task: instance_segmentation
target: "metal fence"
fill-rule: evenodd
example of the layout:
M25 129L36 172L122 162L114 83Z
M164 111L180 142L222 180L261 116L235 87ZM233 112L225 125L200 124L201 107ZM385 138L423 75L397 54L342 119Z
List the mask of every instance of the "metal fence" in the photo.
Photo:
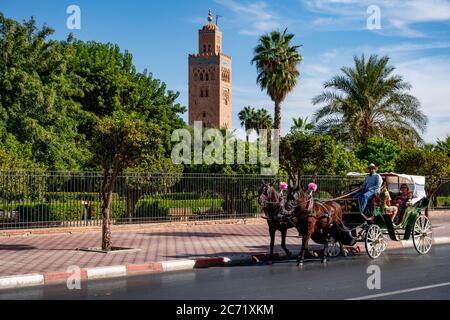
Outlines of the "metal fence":
M189 221L259 217L261 212L257 199L257 193L262 181L273 181L277 183L288 178L280 176L199 174L185 174L181 175L135 173L120 175L115 183L111 211L112 224L124 224L181 221ZM0 229L36 228L90 226L101 225L102 202L99 193L102 177L101 172L0 172ZM319 188L314 197L320 199L329 199L342 195L358 186L362 181L362 177L318 176L316 182ZM436 207L444 207L449 205L450 189L444 189L437 196ZM303 186L310 182L312 177L304 175L301 179Z
M431 208L432 208L436 210L450 210L450 177L448 177L441 179L441 183L442 182L440 186L433 196L431 200Z

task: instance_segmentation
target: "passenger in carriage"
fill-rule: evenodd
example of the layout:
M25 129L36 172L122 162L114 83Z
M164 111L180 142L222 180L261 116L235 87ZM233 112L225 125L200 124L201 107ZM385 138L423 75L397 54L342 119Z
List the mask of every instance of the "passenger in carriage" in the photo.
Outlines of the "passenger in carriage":
M396 216L398 211L398 207L395 205L395 198L394 201L392 200L390 190L385 178L383 178L383 186L381 192L381 196L383 200L382 207L385 211L387 214L391 215L391 219L394 220L395 216Z
M380 189L382 185L382 179L380 175L376 173L377 168L375 164L371 163L368 167L369 174L365 178L365 179L360 191L356 193L354 197L361 200L360 208L360 212L363 213L365 212L368 202L375 194L379 193Z
M397 213L394 218L393 220L395 224L398 224L402 222L403 218L403 217L410 202L413 196L412 192L409 192L409 188L407 184L402 184L400 188L400 193L395 197L394 202L394 206L397 207Z

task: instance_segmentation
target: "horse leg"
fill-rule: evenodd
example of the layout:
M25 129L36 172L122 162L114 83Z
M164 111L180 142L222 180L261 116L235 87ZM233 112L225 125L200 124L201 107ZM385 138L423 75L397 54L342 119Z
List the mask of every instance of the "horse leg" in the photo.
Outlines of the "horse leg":
M348 251L344 248L342 241L339 241L340 250L340 254L345 257L348 255Z
M322 258L321 262L324 263L328 262L327 261L327 254L328 244L328 240L326 240L324 245Z
M308 255L312 257L316 257L318 256L316 252L310 250L309 247L308 243L316 229L316 224L315 220L309 220L308 223L307 228L306 245L305 249Z
M303 265L305 255L305 251L309 251L308 248L308 240L307 236L303 236L302 239L302 245L301 250L297 259L297 266L302 265Z
M269 227L270 239L270 250L269 261L273 262L274 244L275 238L275 234L276 230L273 226Z
M282 228L281 231L281 246L283 250L284 250L287 255L288 259L291 259L291 252L287 249L286 244L287 228Z

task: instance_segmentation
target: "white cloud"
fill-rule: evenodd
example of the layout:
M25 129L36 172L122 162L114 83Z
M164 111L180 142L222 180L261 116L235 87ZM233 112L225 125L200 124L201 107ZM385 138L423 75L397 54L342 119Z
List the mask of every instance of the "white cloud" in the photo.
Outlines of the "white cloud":
M450 42L434 42L430 43L404 43L396 45L383 47L379 49L380 52L386 54L386 53L405 52L417 51L433 49L441 49L450 48Z
M417 97L421 102L423 112L428 115L430 121L425 136L426 141L433 142L438 138L450 133L450 76L450 57L427 57L408 61L397 64L397 73L403 75L405 80L410 83L413 87L411 91L413 95Z
M281 27L281 20L280 16L270 9L266 2L262 2L244 3L233 0L214 0L218 3L229 9L236 14L236 23L241 25L239 33L245 35L255 36Z
M388 35L399 35L407 37L422 37L426 34L413 28L415 24L427 22L446 22L450 21L450 2L445 0L430 0L426 1L420 0L309 0L305 2L307 8L311 11L325 16L316 19L313 23L316 27L331 28L332 30L341 29L361 29L365 28L368 16L366 9L371 5L376 5L380 7L382 30L379 32Z

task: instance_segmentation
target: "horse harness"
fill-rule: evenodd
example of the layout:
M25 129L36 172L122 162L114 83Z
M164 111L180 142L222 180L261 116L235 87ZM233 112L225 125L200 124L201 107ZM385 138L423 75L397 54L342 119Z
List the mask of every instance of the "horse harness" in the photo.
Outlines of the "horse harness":
M302 210L301 209L301 214L306 214L306 218L314 218L316 221L316 223L320 222L321 220L326 219L326 223L325 223L324 227L330 227L333 223L331 219L332 214L331 213L328 207L323 203L319 201L315 201L312 195L313 194L309 194L307 199L306 202L306 208ZM313 212L314 204L316 204L323 208L323 211L316 213Z

